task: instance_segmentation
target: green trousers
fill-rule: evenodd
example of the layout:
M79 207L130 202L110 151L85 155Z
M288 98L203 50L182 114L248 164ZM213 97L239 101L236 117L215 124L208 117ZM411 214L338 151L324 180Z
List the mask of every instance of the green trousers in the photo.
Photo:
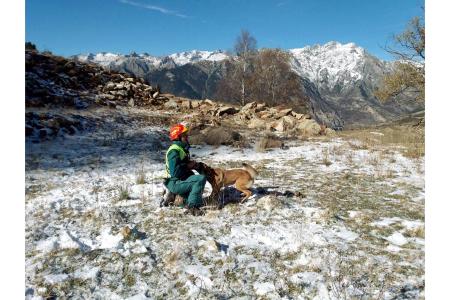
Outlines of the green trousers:
M187 199L187 204L189 208L198 207L196 208L203 206L202 195L206 181L206 177L203 175L191 175L185 180L180 180L170 179L166 181L166 185L170 192L180 195L185 199Z

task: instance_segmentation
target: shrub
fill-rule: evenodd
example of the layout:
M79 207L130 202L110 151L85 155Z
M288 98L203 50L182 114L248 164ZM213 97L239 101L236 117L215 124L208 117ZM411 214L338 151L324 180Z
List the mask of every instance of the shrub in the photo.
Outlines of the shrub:
M118 200L125 200L130 198L129 191L129 190L128 186L124 185L120 185L118 189L119 191L119 195Z

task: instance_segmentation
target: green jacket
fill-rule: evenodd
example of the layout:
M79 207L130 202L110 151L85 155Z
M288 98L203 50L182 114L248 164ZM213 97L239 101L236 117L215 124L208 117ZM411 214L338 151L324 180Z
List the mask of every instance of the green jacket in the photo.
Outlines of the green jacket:
M187 144L180 141L175 141L172 143L182 148L184 152L184 155L180 150L174 149L169 150L166 154L166 168L170 177L170 180L184 180L194 173L187 167L187 163L190 159L190 156ZM182 155L185 158L181 159Z

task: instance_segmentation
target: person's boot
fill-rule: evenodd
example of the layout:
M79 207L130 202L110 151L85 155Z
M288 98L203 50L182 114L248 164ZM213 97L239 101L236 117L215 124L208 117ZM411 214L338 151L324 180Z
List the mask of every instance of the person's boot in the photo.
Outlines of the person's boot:
M175 201L175 197L176 195L171 192L165 187L163 189L161 202L160 203L160 207L166 207L173 203Z

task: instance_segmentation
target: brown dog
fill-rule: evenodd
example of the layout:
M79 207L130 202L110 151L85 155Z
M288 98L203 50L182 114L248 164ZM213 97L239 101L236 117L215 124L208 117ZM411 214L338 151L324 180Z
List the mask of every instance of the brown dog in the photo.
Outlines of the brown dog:
M219 168L212 168L201 162L195 164L194 169L200 173L206 176L207 180L211 185L213 190L210 197L216 200L218 195L221 188L234 184L236 189L244 193L244 197L240 201L241 204L248 199L252 194L252 193L249 189L252 185L257 174L257 172L254 168L247 164L243 162L243 168L235 169L230 169L226 170Z

